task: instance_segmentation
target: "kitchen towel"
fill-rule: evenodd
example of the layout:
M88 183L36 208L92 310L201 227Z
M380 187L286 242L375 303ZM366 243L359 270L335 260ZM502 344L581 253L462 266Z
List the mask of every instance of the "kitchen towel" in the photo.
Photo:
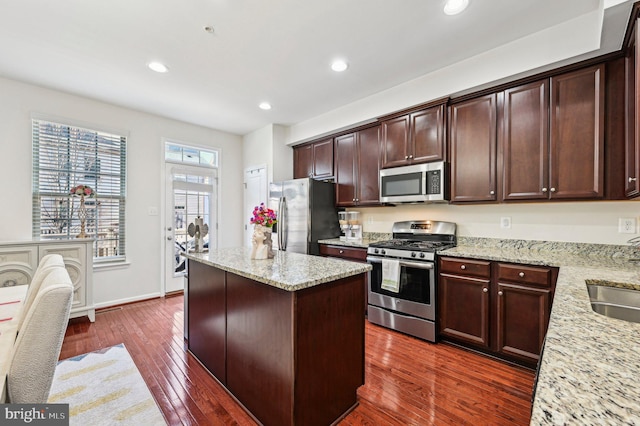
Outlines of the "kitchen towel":
M382 279L381 288L388 291L395 293L399 293L399 276L400 268L399 261L396 260L382 259Z

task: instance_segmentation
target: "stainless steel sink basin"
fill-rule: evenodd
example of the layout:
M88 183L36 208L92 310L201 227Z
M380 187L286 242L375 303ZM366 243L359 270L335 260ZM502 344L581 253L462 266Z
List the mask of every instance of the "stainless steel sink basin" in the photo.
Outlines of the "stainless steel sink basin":
M638 323L640 323L640 291L631 289L614 287L605 285L591 284L587 280L587 287L593 311L602 315L612 318Z

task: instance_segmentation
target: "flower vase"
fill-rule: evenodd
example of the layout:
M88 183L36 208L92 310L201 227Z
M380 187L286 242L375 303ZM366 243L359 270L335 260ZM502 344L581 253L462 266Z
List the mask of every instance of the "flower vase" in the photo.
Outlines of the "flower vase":
M261 225L255 225L252 240L252 244L251 259L268 259L274 257L272 246L272 229Z
M76 238L87 238L88 236L85 232L86 220L87 216L87 212L85 204L85 199L84 195L80 195L80 205L78 211L78 217L80 221L80 225L81 229L79 234L76 235Z

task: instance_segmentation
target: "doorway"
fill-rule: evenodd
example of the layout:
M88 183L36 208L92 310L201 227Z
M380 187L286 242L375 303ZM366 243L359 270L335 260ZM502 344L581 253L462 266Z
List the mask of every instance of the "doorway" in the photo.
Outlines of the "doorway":
M176 164L176 158L167 159L165 163L165 230L164 293L168 293L183 290L187 263L185 257L180 254L186 251L193 251L195 247L193 235L189 234L189 225L195 222L196 218L201 217L208 231L204 237L204 250L217 248L218 196L218 169L210 164ZM199 152L198 148L179 147L186 152L193 150Z

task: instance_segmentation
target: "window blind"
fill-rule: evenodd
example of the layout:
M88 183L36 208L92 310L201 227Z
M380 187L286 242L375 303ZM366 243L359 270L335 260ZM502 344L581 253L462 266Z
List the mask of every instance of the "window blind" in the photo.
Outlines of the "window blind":
M95 192L95 197L85 199L87 214L85 231L94 241L94 259L98 261L124 260L125 256L126 147L126 137L118 135L57 123L34 119L32 123L33 158L33 236L40 239L55 238L74 238L80 231L80 220L78 216L80 197L70 195L70 189L78 185L89 185Z

